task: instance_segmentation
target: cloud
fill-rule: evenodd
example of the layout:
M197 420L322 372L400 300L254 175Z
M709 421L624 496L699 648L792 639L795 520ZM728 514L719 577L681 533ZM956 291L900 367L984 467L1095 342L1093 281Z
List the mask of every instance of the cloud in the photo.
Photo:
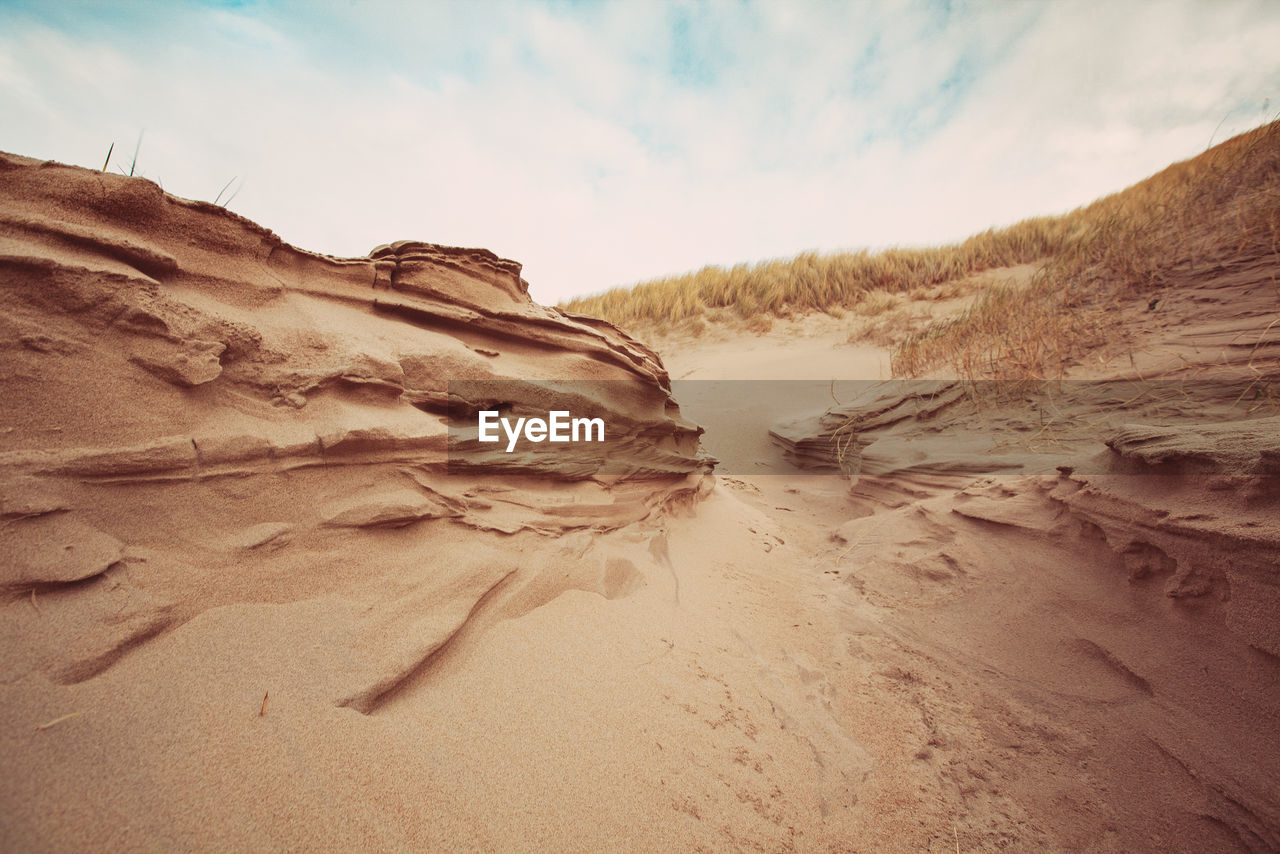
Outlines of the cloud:
M404 238L483 246L524 263L536 297L546 302L662 274L823 249L938 242L1032 215L1062 211L1124 186L1237 131L1260 123L1280 93L1280 8L1267 2L1131 4L1068 2L1038 4L494 3L358 4L131 5L80 10L11 7L0 11L0 148L97 168L114 139L117 164L144 127L140 169L180 196L211 199L233 175L244 184L232 207L304 248L344 255L362 255L376 244Z

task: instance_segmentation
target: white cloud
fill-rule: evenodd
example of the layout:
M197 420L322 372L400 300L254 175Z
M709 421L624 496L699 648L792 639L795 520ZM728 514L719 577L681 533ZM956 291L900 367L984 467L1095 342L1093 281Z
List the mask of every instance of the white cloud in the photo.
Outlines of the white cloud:
M926 4L501 4L489 3L280 7L279 11L126 6L135 19L73 21L0 13L0 149L98 167L112 139L118 164L145 127L139 167L178 195L211 199L233 174L245 182L232 207L304 248L360 255L379 243L405 238L483 246L524 263L536 297L545 302L661 274L822 249L934 242L1089 201L1202 149L1219 123L1218 140L1265 120L1263 101L1280 102L1280 7L1265 2L1160 4L972 4L948 16Z

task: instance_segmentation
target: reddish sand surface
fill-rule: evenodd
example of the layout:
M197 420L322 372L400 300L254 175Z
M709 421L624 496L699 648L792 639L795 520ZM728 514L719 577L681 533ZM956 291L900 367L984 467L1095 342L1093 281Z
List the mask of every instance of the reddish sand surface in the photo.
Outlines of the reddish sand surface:
M223 209L168 197L150 182L0 156L0 466L2 543L0 848L7 851L533 851L1276 851L1280 841L1280 424L1264 393L1280 374L1280 264L1272 253L1186 274L1157 310L1134 306L1127 350L1082 363L1051 424L1033 424L1011 396L984 399L959 383L888 383L887 351L850 340L838 317L796 318L763 335L717 329L643 343L608 324L532 304L517 265L482 251L397 242L359 260L310 255ZM603 476L549 451L512 458L474 447L462 472L449 468L449 379L501 381L512 412L559 400L567 381L616 383L599 405L620 437ZM680 381L837 380L807 408L747 400L742 419L680 397ZM1152 398L1125 410L1083 380L1140 381ZM734 455L776 462L765 474L722 461ZM997 424L1017 440L982 444Z

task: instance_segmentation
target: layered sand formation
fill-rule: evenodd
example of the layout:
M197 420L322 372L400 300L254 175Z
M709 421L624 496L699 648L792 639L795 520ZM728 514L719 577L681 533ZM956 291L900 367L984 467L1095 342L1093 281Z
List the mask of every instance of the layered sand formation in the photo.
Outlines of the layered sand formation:
M984 811L1012 802L1033 812L1019 826L1058 826L1049 847L1090 850L1280 850L1280 715L1280 326L1279 255L1252 247L1183 269L1175 286L1125 309L1132 351L1122 357L1088 359L1055 382L908 380L860 384L854 400L774 426L772 437L787 458L802 468L841 471L848 477L851 512L832 534L841 547L834 571L850 586L846 598L883 609L886 632L916 664L902 675L933 735L920 758L949 775L963 768L960 793L985 801ZM957 748L956 737L975 722L987 743ZM1035 839L992 826L988 844Z
M1242 240L1229 221L1203 220L1192 241L1171 245L1163 287L1113 306L1123 337L1083 356L1062 378L1049 381L884 380L889 354L846 342L839 333L795 334L809 324L820 331L838 324L825 316L785 320L785 329L738 342L735 351L760 356L750 373L736 373L733 353L712 329L661 346L688 414L708 427L707 446L745 471L765 454L760 443L724 437L717 383L754 380L748 387L780 404L783 391L798 398L753 424L771 435L776 456L762 468L789 475L721 477L721 485L766 513L791 548L809 540L808 568L833 581L804 614L832 619L826 634L834 645L804 663L812 685L868 756L851 850L1273 851L1280 849L1280 716L1280 397L1280 255L1266 241Z
M647 583L629 554L657 567L662 519L710 488L696 426L681 418L664 370L653 351L606 323L534 305L516 264L485 251L403 242L378 248L365 259L335 259L296 250L268 231L220 208L170 197L152 183L6 155L0 158L0 330L5 408L0 435L3 617L3 709L10 770L2 786L7 850L229 846L319 843L308 836L237 836L188 802L197 797L214 813L244 779L216 769L219 745L298 713L301 720L363 718L414 692L469 635L579 590L610 602ZM626 389L592 401L610 423L609 473L569 454L504 454L449 438L448 412L498 406L514 414L570 405L583 388ZM191 756L195 789L183 790L166 744ZM468 398L460 380L500 389L501 399ZM257 768L260 743L229 760ZM280 797L305 806L310 796L280 783ZM272 818L282 802L269 798L248 812ZM330 841L344 849L365 830L353 830ZM603 534L625 528L631 531L617 547ZM326 730L320 744L351 741Z

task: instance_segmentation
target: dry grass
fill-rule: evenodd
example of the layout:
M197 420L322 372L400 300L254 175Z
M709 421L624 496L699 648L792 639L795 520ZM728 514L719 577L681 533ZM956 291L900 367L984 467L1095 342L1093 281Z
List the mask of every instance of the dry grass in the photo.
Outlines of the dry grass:
M952 282L982 270L1031 262L1055 253L1073 239L1071 225L1060 218L1045 217L1027 220L1007 228L983 232L953 246L917 249L891 249L876 253L864 251L821 255L810 251L788 260L775 260L753 265L740 264L730 269L710 266L688 275L656 280L562 303L562 309L595 316L623 325L677 323L691 317L703 317L717 309L728 309L741 318L781 316L800 311L857 310L868 298L888 309L884 295L899 295Z
M1280 122L1274 122L1234 138L1194 158L1173 165L1142 182L1062 217L1077 226L1080 235L1052 257L1027 289L1017 292L1001 289L990 290L959 318L917 332L893 353L893 374L912 376L940 366L965 377L1042 378L1057 376L1079 356L1120 336L1121 307L1172 285L1177 279L1244 255L1271 255L1280 264Z
M816 253L727 269L711 266L692 274L653 281L567 302L561 307L624 325L668 328L730 313L765 328L772 317L813 310L870 317L892 310L907 295L929 294L943 300L959 290L962 279L985 270L1034 262L1045 262L1027 289L991 288L963 316L914 332L893 352L893 374L911 376L939 366L967 377L1037 378L1059 375L1070 362L1115 334L1119 305L1168 286L1173 277L1258 248L1280 254L1280 122L1273 122L1223 143L1190 160L1175 164L1134 186L1061 216L1030 219L1006 228L985 231L953 246L820 255Z
M903 299L900 295L884 290L878 289L873 291L865 292L854 306L852 311L856 314L867 317L876 317L899 306Z

